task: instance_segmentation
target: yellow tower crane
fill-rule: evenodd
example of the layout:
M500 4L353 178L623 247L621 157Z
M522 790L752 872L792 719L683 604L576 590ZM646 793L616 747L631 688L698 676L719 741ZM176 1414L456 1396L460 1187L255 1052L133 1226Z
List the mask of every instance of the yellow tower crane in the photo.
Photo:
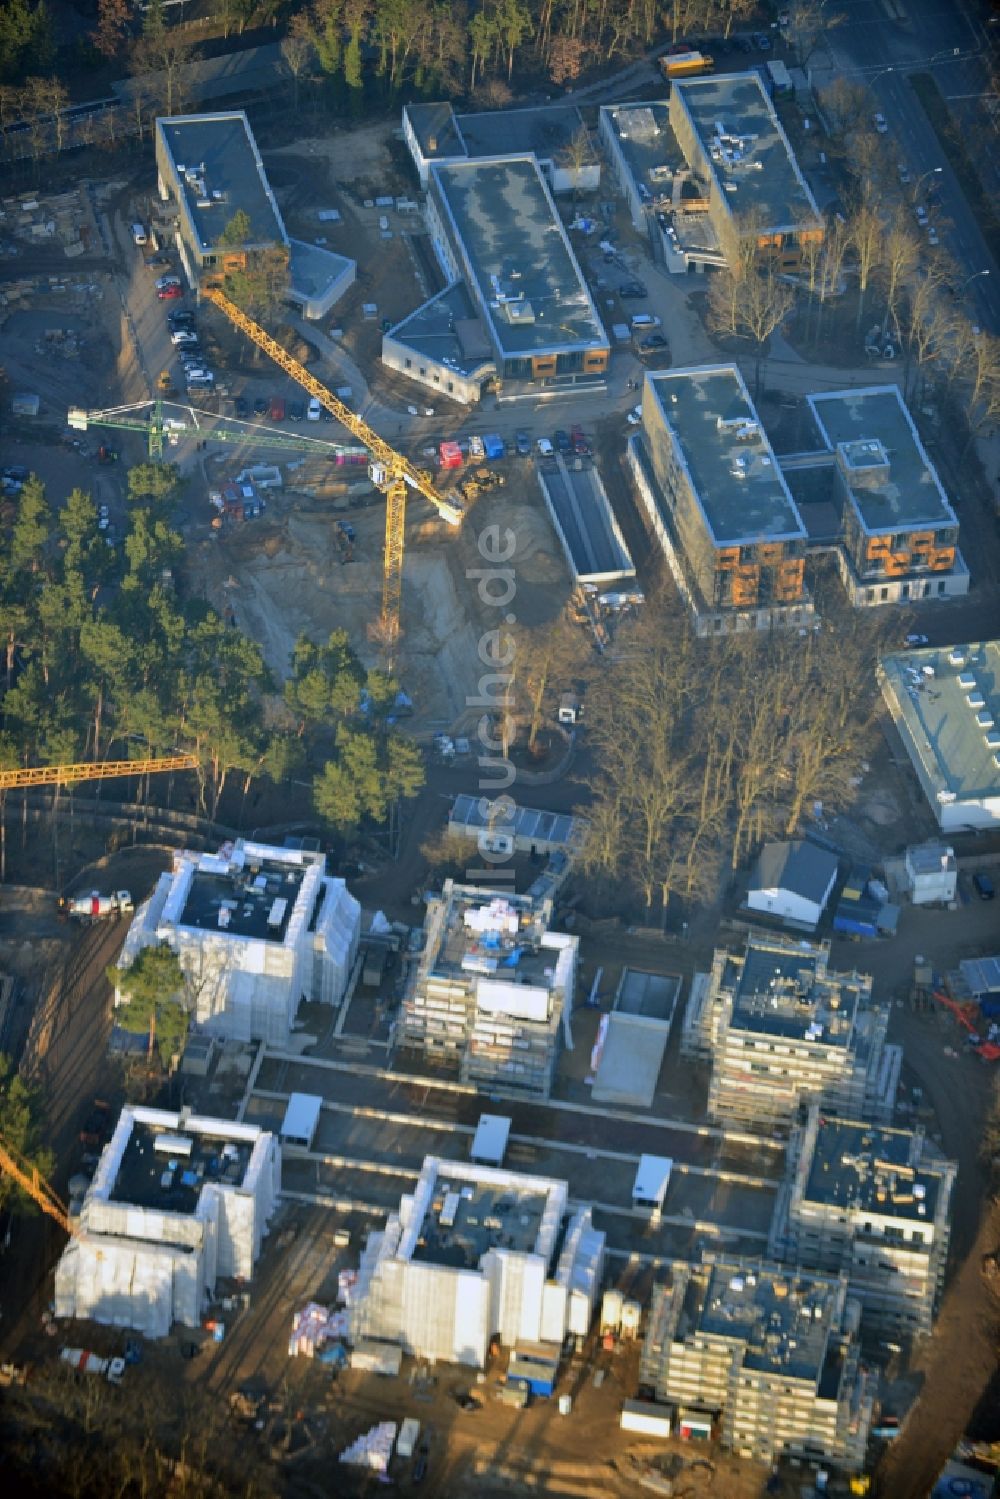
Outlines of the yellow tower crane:
M24 768L0 771L0 792L15 789L51 785L70 785L78 782L109 779L130 775L144 775L196 769L200 763L198 757L192 754L178 754L172 756L146 759L57 765L53 766Z
M78 1236L78 1229L71 1219L64 1205L53 1189L37 1169L19 1155L12 1147L0 1139L0 1168L13 1179L38 1206L61 1226L67 1234L73 1237Z
M218 286L205 285L201 289L201 296L221 310L231 322L338 420L344 428L368 448L371 458L369 471L373 483L385 493L387 503L380 630L384 650L391 657L399 633L407 490L412 488L422 495L450 525L458 526L462 519L462 507L452 498L439 495L428 477L394 449L228 298Z

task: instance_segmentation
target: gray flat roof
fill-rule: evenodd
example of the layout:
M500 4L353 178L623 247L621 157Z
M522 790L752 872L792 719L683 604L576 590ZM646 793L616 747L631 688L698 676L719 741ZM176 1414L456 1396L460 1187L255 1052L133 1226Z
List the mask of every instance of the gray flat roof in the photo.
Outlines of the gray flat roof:
M413 1261L466 1269L477 1268L483 1256L492 1248L503 1248L530 1254L535 1249L547 1203L545 1193L515 1190L511 1187L468 1181L464 1178L449 1181L446 1163L442 1163L435 1184L434 1197L422 1223L412 1257ZM452 1192L457 1198L453 1225L441 1224L440 1216L446 1200Z
M870 982L856 974L829 974L827 970L828 946L804 942L790 943L778 938L750 937L740 971L732 964L732 976L735 980L731 1024L734 1029L780 1036L826 1046L845 1047L851 1045L859 1000L870 995Z
M745 73L674 80L671 91L685 110L719 184L722 198L734 218L759 211L763 230L789 229L822 223L821 216L759 75L753 71ZM715 147L718 125L729 139L739 138L743 145L737 151L720 151ZM736 187L735 192L727 191L725 184Z
M452 106L448 103L410 103L403 107L425 159L445 159L466 154L463 141L458 131Z
M195 869L178 925L210 931L235 939L250 938L279 943L283 942L308 867L263 860L251 870L227 875ZM229 912L228 920L220 924L219 915L226 908ZM286 902L283 909L274 905L279 900ZM273 925L268 922L273 911L276 918Z
M926 1160L925 1136L913 1132L823 1116L819 1119L812 1158L803 1195L806 1202L845 1207L918 1222L925 1219L933 1222L946 1163Z
M241 1187L252 1155L253 1143L179 1129L158 1129L137 1120L132 1127L110 1195L111 1201L170 1212L188 1214L195 1212L203 1186L211 1183ZM156 1137L181 1137L191 1141L190 1154L173 1154L155 1149Z
M602 106L599 114L607 117L617 139L636 186L644 185L652 196L670 186L670 179L659 180L659 176L651 176L658 168L669 167L672 172L686 169L684 158L669 121L668 100L649 101Z
M742 1367L818 1382L826 1364L828 1342L839 1307L840 1284L833 1278L776 1270L737 1261L720 1261L691 1283L691 1320L697 1333L743 1344Z
M672 1021L683 980L680 975L654 973L626 967L622 973L613 1009L617 1012L665 1022L668 1027Z
M853 507L866 531L873 534L914 527L957 526L958 521L896 385L811 395L808 401L827 447L837 452L840 471L847 482ZM872 444L882 445L878 452Z
M355 264L348 258L327 249L293 238L289 241L291 252L290 275L293 290L304 298L311 298L320 294Z
M488 161L431 165L430 171L455 234L463 246L497 344L507 358L549 351L607 348L608 339L535 158L522 156ZM521 321L509 321L517 313Z
M482 337L486 342L487 352L469 356L467 338L464 344L456 325L477 322L482 327L478 311L464 283L459 280L425 302L414 312L389 330L388 337L412 350L420 356L431 360L464 376L470 376L493 362L493 350L483 328Z
M237 211L242 209L250 217L252 245L288 244L284 226L272 196L249 124L242 112L158 118L157 125L178 176L185 203L203 250L214 247ZM200 186L204 186L207 197L201 197ZM193 179L189 174L198 169Z
M1000 639L943 649L929 648L898 653L882 658L881 665L896 723L911 754L921 765L934 791L948 800L968 801L1000 796L1000 738L1000 673ZM980 715L995 720L990 727Z
M748 544L761 540L804 539L807 534L740 373L734 364L648 373L645 381L679 447L705 522L717 546ZM745 431L756 428L754 435L738 439L735 433L742 423ZM737 459L742 477L736 477Z
M583 129L583 121L577 106L564 104L459 114L456 118L457 127L469 158L487 157L499 154L534 154L541 160L558 160L563 156L577 132ZM590 148L586 160L592 161L595 155Z
M473 159L501 155L535 154L540 160L560 160L584 123L577 106L567 104L517 108L456 114L449 103L408 103L405 111L425 160ZM595 159L591 149L586 159Z
M591 463L585 460L581 469L571 467L557 454L553 460L538 469L538 478L572 569L578 581L604 585L635 580L635 568L597 470Z

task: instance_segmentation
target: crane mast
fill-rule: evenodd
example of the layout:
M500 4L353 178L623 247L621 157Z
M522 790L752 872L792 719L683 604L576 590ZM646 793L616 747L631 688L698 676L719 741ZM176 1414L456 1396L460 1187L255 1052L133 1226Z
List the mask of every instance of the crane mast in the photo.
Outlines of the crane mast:
M202 285L201 296L222 311L232 323L338 420L344 428L368 448L371 455L370 473L373 483L385 493L387 502L380 631L384 650L391 655L399 633L407 492L410 487L422 495L451 526L461 524L462 508L450 498L439 495L427 476L380 437L366 422L341 401L263 329L236 306L217 285Z

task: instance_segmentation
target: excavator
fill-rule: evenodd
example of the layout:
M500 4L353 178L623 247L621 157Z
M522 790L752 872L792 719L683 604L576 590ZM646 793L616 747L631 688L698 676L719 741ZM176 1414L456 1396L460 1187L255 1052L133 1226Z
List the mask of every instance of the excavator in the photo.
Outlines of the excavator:
M1000 1059L1000 1046L991 1041L984 1041L979 1034L974 1018L978 1013L978 1008L974 1002L961 1003L940 990L933 990L934 998L948 1009L967 1033L967 1041L971 1048L986 1062L994 1062Z
M207 283L200 288L201 298L218 308L235 326L339 421L371 454L369 474L374 485L386 495L387 506L383 569L382 604L378 635L387 660L391 662L399 636L407 495L410 488L424 497L450 526L459 526L465 509L459 496L440 496L427 473L416 468L407 458L395 450L231 300L219 284Z

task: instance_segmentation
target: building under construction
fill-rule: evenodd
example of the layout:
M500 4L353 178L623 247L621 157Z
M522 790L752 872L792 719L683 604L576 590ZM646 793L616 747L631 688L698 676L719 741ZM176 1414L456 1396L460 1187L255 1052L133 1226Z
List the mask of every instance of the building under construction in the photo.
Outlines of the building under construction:
M166 1336L174 1322L197 1328L206 1301L222 1276L250 1280L280 1189L281 1151L275 1136L255 1126L140 1107L124 1108L83 1202L76 1229L57 1265L55 1279L55 1316L84 1319L137 1329L152 1338Z
M795 1274L774 1265L705 1253L700 1265L675 1261L669 1284L654 1287L640 1367L640 1381L658 1400L712 1415L722 1443L740 1457L769 1462L785 1457L857 1471L864 1463L876 1380L860 1366L856 1304L848 1299L846 1277Z
M802 1103L820 1102L856 1118L891 1119L901 1060L900 1049L886 1045L888 1007L873 1002L871 977L856 972L835 974L828 971L830 944L795 941L758 932L750 934L742 955L717 949L708 981L694 984L685 1019L681 1050L710 1061L709 1113L714 1119L735 1121L764 1130L790 1128Z
M438 1061L453 1062L462 1081L487 1091L502 1087L545 1098L549 1094L562 1041L562 1029L571 1016L578 950L577 937L548 931L552 901L511 894L500 894L446 880L441 897L428 902L425 949L401 1006L395 1044L423 1052Z
M177 954L188 987L192 1018L210 1033L241 1041L260 1039L280 1045L286 1042L303 999L338 1006L346 990L359 943L361 909L342 879L327 876L322 853L273 846L240 839L214 854L175 852L173 870L162 874L150 898L138 910L123 947L120 966L126 969L142 948L166 942ZM115 1004L124 1003L125 995L118 990Z
M484 1367L491 1339L497 1336L505 1346L545 1344L557 1360L566 1333L587 1336L601 1282L605 1235L593 1227L590 1207L570 1206L566 1182L474 1164L427 1157L413 1193L403 1197L398 1212L389 1216L384 1231L372 1233L362 1256L352 1306L351 1341L374 1339L396 1343L417 1356Z
M865 1325L901 1337L930 1332L943 1285L949 1242L951 1197L957 1171L956 1164L943 1158L920 1131L901 1130L826 1115L814 1106L805 1127L795 1133L790 1152L790 1179L778 1201L771 1241L773 1255L799 1268L847 1274L852 1295L861 1303Z

